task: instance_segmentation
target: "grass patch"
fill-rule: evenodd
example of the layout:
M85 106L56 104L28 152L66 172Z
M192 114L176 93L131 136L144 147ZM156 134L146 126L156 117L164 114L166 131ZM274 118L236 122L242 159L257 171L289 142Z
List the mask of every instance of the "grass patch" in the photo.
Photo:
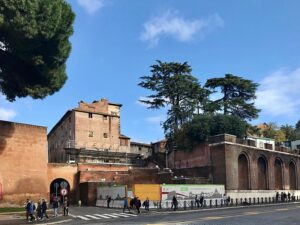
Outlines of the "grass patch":
M25 212L25 208L23 207L3 207L5 208L0 208L0 213L4 213L15 212Z

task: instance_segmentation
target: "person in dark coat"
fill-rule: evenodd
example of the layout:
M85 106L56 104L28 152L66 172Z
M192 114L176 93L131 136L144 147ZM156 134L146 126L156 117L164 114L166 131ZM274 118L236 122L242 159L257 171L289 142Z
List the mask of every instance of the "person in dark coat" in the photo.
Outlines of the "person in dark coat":
M135 205L138 213L139 215L140 213L141 202L138 196L136 199Z
M25 204L27 205L25 205L26 215L26 219L28 222L28 220L30 213L30 206L31 204L29 199L28 198Z
M58 209L59 205L58 202L57 197L55 197L53 198L52 207L54 211L54 216L57 217L58 215Z
M204 196L202 194L200 197L200 206L203 207L204 200Z
M150 201L149 203L149 199L148 196L144 202L143 203L144 208L145 206L145 210L149 211L149 207Z
M63 203L63 206L64 216L68 216L69 208L69 201L66 196Z
M174 212L177 208L178 204L178 202L175 196L173 196L172 201L171 210L173 207Z
M42 199L41 208L41 219L43 219L44 215L48 220L49 218L47 214L47 204L45 200L46 199Z
M111 196L107 196L107 208L110 208L110 203L112 199L111 200Z

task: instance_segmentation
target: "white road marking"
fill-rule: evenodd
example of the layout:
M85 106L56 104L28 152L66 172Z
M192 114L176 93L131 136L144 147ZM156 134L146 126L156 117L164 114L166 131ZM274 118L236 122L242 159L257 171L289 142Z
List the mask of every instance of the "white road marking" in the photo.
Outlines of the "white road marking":
M91 215L84 215L87 217L94 219L101 219L101 218Z
M117 213L110 213L113 215L124 217L130 217L130 215L125 215Z
M90 219L83 216L78 216L76 217L84 220L90 220Z
M119 214L125 215L136 216L138 215L132 214L120 213Z
M96 216L108 219L109 217L110 219L110 217L98 214L93 214Z
M118 216L117 216L109 214L102 214L105 216L116 218L120 217Z

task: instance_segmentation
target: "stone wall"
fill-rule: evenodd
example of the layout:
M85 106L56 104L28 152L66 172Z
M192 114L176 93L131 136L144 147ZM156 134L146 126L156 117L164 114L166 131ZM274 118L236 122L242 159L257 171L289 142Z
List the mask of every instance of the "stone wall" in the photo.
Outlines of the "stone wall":
M32 198L36 200L42 197L47 197L48 186L47 173L48 152L47 143L47 131L46 127L37 126L17 123L2 121L0 121L0 182L2 185L2 200L0 200L0 204L4 204L8 203L15 204L23 204L28 197Z

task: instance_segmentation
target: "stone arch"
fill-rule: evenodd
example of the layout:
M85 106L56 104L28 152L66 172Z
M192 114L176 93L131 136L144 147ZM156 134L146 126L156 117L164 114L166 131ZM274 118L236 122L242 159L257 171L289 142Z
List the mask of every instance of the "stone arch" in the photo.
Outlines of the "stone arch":
M239 155L238 160L238 186L239 190L246 190L250 189L249 180L249 161L247 155L244 153L243 153Z
M66 179L62 178L57 178L53 180L50 185L50 202L52 202L53 198L53 197L57 197L60 202L64 201L63 200L63 196L61 196L60 192L63 188L67 189L67 193L69 193L65 196L68 197L70 194L70 185L68 181Z
M267 164L268 166L267 160L265 156L262 155L258 158L257 163L257 175L258 189L260 190L264 190L268 189L268 169L266 168L268 168Z
M274 169L275 185L275 189L278 190L283 190L283 170L282 166L283 164L281 159L280 158L276 158L274 164Z
M290 190L293 190L297 189L297 176L296 163L293 161L292 160L289 164L289 182Z

